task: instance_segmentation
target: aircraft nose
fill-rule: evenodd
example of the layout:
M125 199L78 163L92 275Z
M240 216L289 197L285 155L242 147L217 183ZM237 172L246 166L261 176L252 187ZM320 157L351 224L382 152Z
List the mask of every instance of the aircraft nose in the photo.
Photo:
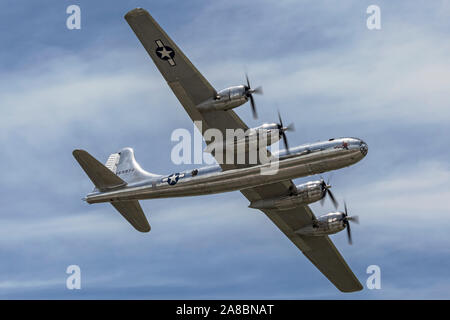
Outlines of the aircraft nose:
M368 152L368 146L365 142L361 140L360 145L360 150L364 157L365 156L366 156Z

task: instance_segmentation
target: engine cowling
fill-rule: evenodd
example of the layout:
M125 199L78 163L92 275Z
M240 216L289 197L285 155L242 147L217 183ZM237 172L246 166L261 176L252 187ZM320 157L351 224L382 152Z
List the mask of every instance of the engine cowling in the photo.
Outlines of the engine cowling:
M322 236L336 233L341 231L346 228L345 218L345 214L341 212L334 212L321 216L314 220L310 224L295 231L295 233L306 236Z
M197 109L201 111L206 111L227 110L235 108L247 102L249 98L247 93L248 89L243 85L231 87L218 91L216 97L213 97L198 105L197 104Z
M325 191L323 185L323 181L320 180L316 181L311 181L303 184L297 185L290 195L281 197L261 200L254 201L248 207L259 209L270 209L285 210L294 208L300 205L305 205L321 200L325 195Z
M215 141L212 143L208 144L204 151L210 153L216 150L224 150L228 149L239 150L248 150L248 145L254 146L258 148L261 146L266 147L271 145L280 140L281 135L276 124L264 124L260 126L255 128L251 128L246 131L239 134L239 132L235 132L237 134L229 139L225 137L226 141ZM245 149L241 147L242 145L245 145Z

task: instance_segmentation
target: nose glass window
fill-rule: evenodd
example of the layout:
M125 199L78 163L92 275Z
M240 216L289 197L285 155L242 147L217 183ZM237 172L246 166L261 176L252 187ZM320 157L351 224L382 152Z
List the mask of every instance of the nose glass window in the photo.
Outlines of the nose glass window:
M361 153L365 156L368 152L368 147L366 143L362 142L360 145L360 149Z
M365 143L358 140L356 141L352 140L348 142L350 148L353 149L360 149L360 147Z

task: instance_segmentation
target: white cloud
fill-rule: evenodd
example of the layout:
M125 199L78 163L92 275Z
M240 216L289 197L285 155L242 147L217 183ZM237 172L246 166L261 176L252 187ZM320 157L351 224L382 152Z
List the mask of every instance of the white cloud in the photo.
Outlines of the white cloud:
M139 259L139 266L148 271L146 284L158 280L157 285L191 284L197 279L205 280L205 285L219 285L231 278L206 281L208 277L198 276L191 282L188 277L197 275L192 269L203 263L204 270L254 256L264 259L267 252L277 259L301 255L262 213L244 208L248 203L238 195L167 200L142 202L153 231L145 235L138 233L110 206L94 206L82 211L70 208L65 212L57 212L48 198L74 207L73 202L80 201L79 186L70 181L72 170L79 170L83 185L90 188L90 183L70 157L68 128L73 126L81 131L89 129L95 156L107 147L104 139L94 139L101 135L122 136L128 132L145 133L147 147L136 151L159 160L167 168L166 158L154 149L169 142L161 131L183 126L191 127L183 110L137 40L134 48L92 48L77 55L64 55L26 70L13 70L0 76L0 97L3 115L0 120L2 128L0 138L6 143L3 158L8 169L2 180L5 186L12 184L26 188L39 182L47 188L32 191L46 193L45 202L34 202L35 218L19 214L2 218L0 226L0 248L9 254L18 253L9 263L21 263L35 248L43 252L37 265L48 266L49 262L67 258L68 252L93 259L105 249L111 248L109 259L117 255ZM450 117L448 106L450 61L447 36L430 29L398 24L384 24L381 33L366 33L350 24L337 28L327 20L344 19L334 13L334 2L326 10L319 5L311 12L287 0L276 4L269 3L260 20L250 19L243 13L248 26L235 23L231 26L209 16L218 9L214 4L203 12L208 21L201 16L174 36L209 80L220 87L243 82L243 66L247 66L252 82L264 85L265 97L256 97L263 115L274 114L276 104L297 123L314 127L319 120L331 128L341 114L355 131L361 119L377 125L381 136L388 121L430 125L446 125ZM432 246L436 255L444 252L445 228L450 216L446 201L450 196L447 184L450 174L447 165L432 161L403 167L400 163L384 176L368 173L368 183L357 187L347 177L348 187L340 187L354 213L360 215L362 225L355 228L355 246L342 252L369 259L375 251L382 260L385 248L422 253ZM41 287L55 284L55 280L25 280L15 275L0 283L2 289ZM107 279L129 279L129 267L117 266L106 272ZM33 148L19 146L11 133L24 132ZM419 228L430 230L430 237L423 241L408 233ZM260 279L263 271L247 270L241 274L242 279ZM184 260L187 271L178 274L168 267ZM275 25L285 32L286 38L269 38ZM297 37L285 50L290 27ZM274 54L267 45L272 42L284 49ZM307 259L289 261L291 268L299 262L312 268ZM185 258L170 255L180 249L187 252ZM345 240L345 233L333 237L339 244ZM241 111L246 121L251 117L248 110ZM341 13L349 8L347 2L338 8ZM323 40L319 45L310 40L316 36ZM22 203L12 204L19 212L26 199ZM286 296L278 291L265 295ZM363 233L378 228L379 234ZM226 10L233 9L228 3L222 3ZM222 24L208 29L205 24ZM66 158L54 151L68 153ZM300 21L304 17L311 14L311 19ZM44 156L54 156L46 163ZM398 291L395 296L403 295L405 291ZM280 13L273 16L272 9ZM353 35L347 39L343 35Z
M253 29L251 37L243 39L240 28L231 28L225 38L234 40L221 41L222 37L214 37L215 57L203 60L205 53L197 48L211 47L210 37L199 35L189 38L187 54L198 60L206 77L219 88L243 82L243 65L247 67L253 82L264 86L266 96L257 98L264 114L275 108L274 104L281 105L286 112L304 122L305 112L311 118L321 117L326 122L333 122L333 115L345 114L345 120L350 123L362 119L374 121L393 119L404 122L419 122L444 123L449 121L450 115L446 104L450 97L448 74L450 70L449 49L445 34L435 33L431 30L398 23L387 24L379 33L362 32L360 28L353 31L356 36L335 45L331 43L324 51L309 44L309 50L296 51L303 46L296 43L291 45L294 49L280 51L276 56L272 52L266 56L232 56L239 51L239 40L257 51L264 50L264 43L256 39L268 36L274 17L259 29ZM164 105L171 104L178 106L180 119L188 119L181 115L184 111L165 83L141 46L137 44L136 48L116 48L113 52L99 46L76 56L67 54L26 70L14 71L2 75L0 97L3 113L1 121L3 138L14 139L5 135L11 129L41 129L41 133L34 131L34 135L55 134L64 127L77 121L86 121L107 131L117 116L124 125L148 125L156 130L168 122L162 112L151 112L152 118L138 116L148 114L148 110L164 110ZM305 13L301 6L295 6L288 11L292 14L283 18L289 26L296 21L295 13L304 17ZM320 33L336 28L325 18L322 27L315 31ZM186 29L196 31L207 22L201 20L192 22ZM337 15L319 5L315 10L325 17ZM276 5L272 10L284 10L292 5L288 2ZM215 5L210 5L200 16L217 9ZM313 28L313 21L306 20L306 27ZM281 44L283 39L271 39L276 44ZM302 116L298 115L299 106L303 109ZM321 116L326 111L330 116L325 118ZM263 15L271 11L260 9Z
M450 170L446 164L432 161L422 163L402 169L401 167L397 168L395 172L382 176L375 180L369 181L358 189L351 185L347 191L351 196L351 205L356 207L363 212L367 211L370 213L364 216L372 222L378 224L388 222L401 226L417 225L426 221L432 222L435 221L450 221L450 210L447 199L450 199L450 190L448 183L450 176Z
M332 122L336 115L345 114L345 119L349 124L359 120L375 122L382 127L384 121L395 121L401 123L433 123L446 124L450 119L450 112L447 104L450 99L449 86L450 60L447 53L450 49L444 35L438 35L413 28L405 29L399 26L389 30L383 30L383 34L376 36L370 34L336 47L329 48L325 51L317 51L296 53L291 52L275 57L267 57L260 60L231 61L212 67L209 73L213 75L220 75L220 83L225 83L230 73L234 75L242 73L242 65L247 64L254 82L264 85L265 96L259 99L267 107L273 108L275 103L281 106L289 114L299 117L299 122L304 121L304 115L310 118L316 116L326 123Z
M57 286L59 285L61 286L63 282L62 283L61 279L57 279L55 280L16 280L0 281L0 290L13 290L36 289L40 289Z
M41 142L46 139L53 141L64 133L68 126L79 123L96 127L101 131L115 131L110 128L125 126L149 126L149 115L152 115L150 128L156 130L164 125L165 119L161 113L153 113L152 109L159 109L164 103L171 103L169 90L162 77L155 72L149 74L134 62L135 56L127 50L118 50L110 53L106 51L101 57L83 52L78 56L68 54L29 68L25 70L15 70L2 74L0 85L0 98L3 114L0 120L2 129L0 138L11 141L16 140L12 133L18 131L28 137L30 141ZM152 63L146 59L146 63Z

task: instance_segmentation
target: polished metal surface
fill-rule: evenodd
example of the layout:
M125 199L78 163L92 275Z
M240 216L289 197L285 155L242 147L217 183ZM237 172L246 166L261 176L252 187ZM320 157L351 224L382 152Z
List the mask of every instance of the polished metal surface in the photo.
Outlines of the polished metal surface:
M294 208L301 205L305 205L321 200L325 195L323 187L323 182L320 180L316 181L312 181L296 186L292 191L290 195L280 197L265 199L258 200L250 203L249 207L257 209L270 209L285 210Z
M323 236L333 234L341 231L345 229L345 225L344 220L345 217L343 213L339 212L333 212L319 217L313 220L309 225L305 226L300 229L295 231L297 233L301 235L310 236Z
M90 203L158 198L177 197L211 194L244 189L275 182L317 174L349 166L361 160L364 156L360 149L361 140L353 138L343 138L330 141L304 145L290 149L289 153L285 150L280 151L278 155L280 156L278 172L273 175L261 175L262 164L244 168L224 171L218 166L214 167L198 168L198 173L193 177L190 171L162 175L157 175L146 172L139 166L134 158L133 150L129 147L121 151L121 159L124 152L127 160L119 164L117 173L119 177L128 183L124 188L108 192L94 192L87 195L86 201ZM306 154L304 150L310 150Z
M216 96L209 99L197 105L197 109L204 112L222 110L227 110L235 108L247 102L248 98L246 94L246 89L244 85L240 85L231 87L218 91Z
M225 150L229 149L236 150L251 150L248 148L255 148L259 146L270 146L281 139L282 135L276 124L265 124L261 126L249 129L245 132L242 130L237 130L232 132L232 136L222 137L222 140L217 139L213 142L207 145L204 151L210 153L214 150Z

